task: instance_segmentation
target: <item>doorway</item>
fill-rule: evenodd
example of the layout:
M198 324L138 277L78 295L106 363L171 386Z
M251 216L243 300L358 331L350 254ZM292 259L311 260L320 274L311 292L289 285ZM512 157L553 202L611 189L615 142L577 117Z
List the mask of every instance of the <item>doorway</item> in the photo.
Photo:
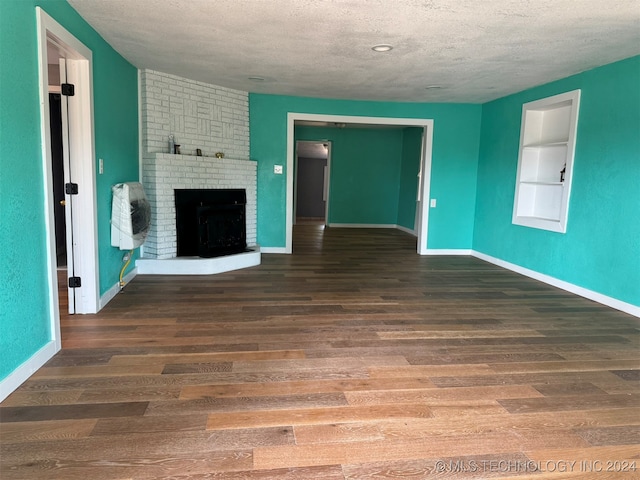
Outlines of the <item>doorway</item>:
M67 266L66 285L59 285L67 288L69 313L97 313L99 304L98 282L97 238L94 159L92 79L92 52L39 7L36 7L38 40L42 149L44 184L45 211L47 227L49 285L49 306L53 338L59 347L60 303L58 299L58 266ZM61 92L60 84L73 85L73 92L68 86ZM81 287L72 288L75 280ZM64 236L60 232L64 226ZM62 173L59 167L62 160Z
M296 146L294 194L295 194L294 211L295 224L317 224L326 225L328 219L330 164L331 142L326 140L319 141L297 141Z
M432 156L433 130L434 119L383 117L368 117L316 114L297 113L289 112L287 116L287 177L286 200L286 236L284 253L292 254L293 227L295 216L294 163L296 158L294 146L294 139L296 122L315 122L327 124L336 124L381 125L415 127L422 127L423 131L420 164L418 179L418 195L416 201L417 214L416 215L415 230L417 234L417 253L421 255L427 255L428 225L429 205L425 198L429 200Z

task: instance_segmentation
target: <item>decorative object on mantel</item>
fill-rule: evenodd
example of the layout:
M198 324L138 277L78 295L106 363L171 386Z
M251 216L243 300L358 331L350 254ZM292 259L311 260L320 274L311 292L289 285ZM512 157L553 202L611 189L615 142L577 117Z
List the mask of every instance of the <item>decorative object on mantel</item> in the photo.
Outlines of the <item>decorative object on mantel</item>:
M197 148L196 151L196 156L202 156L202 150L199 148Z
M174 154L179 155L181 153L180 150L180 144L174 144Z
M216 152L215 155L216 158L224 158L224 153L222 152Z
M169 154L174 153L175 149L175 141L173 133L168 136L168 138Z

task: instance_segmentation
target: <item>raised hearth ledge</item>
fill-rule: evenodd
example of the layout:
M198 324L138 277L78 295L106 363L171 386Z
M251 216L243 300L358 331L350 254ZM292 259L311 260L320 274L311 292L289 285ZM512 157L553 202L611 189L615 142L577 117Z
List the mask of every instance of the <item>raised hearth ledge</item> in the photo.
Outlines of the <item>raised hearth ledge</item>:
M253 251L236 254L210 258L192 257L177 257L169 259L149 259L141 258L136 261L137 273L143 275L208 275L221 273L250 267L260 265L261 261L261 254L259 245L247 247Z

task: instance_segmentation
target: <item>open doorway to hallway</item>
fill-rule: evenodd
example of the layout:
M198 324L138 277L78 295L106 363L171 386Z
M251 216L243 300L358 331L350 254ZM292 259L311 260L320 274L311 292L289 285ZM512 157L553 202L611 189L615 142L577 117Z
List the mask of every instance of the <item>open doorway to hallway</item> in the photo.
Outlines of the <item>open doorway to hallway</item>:
M295 199L294 209L295 211L295 224L306 224L325 225L328 221L330 150L330 141L298 141L296 145L295 185L294 183Z
M296 222L295 164L297 159L296 148L296 127L303 126L348 129L353 128L384 129L412 128L422 134L418 140L419 158L416 163L417 175L405 178L401 169L402 192L411 190L413 194L412 199L404 195L402 199L403 205L411 203L411 208L397 209L405 213L410 211L410 218L396 219L391 212L396 199L386 186L393 184L382 180L383 190L393 197L393 201L385 205L381 212L386 212L383 221L371 214L373 202L363 205L361 201L354 208L366 213L360 216L365 220L334 220L332 213L328 225L338 224L342 226L355 224L359 226L380 225L387 227L398 227L409 230L417 236L417 254L424 255L427 250L429 209L423 199L428 199L430 191L431 161L434 123L433 119L349 116L288 112L287 117L287 142L285 244L284 253L293 253L293 226ZM367 184L372 195L376 198L382 198L374 184ZM334 174L333 182L329 192L335 189L335 178L348 178ZM374 171L379 174L382 170L371 170L366 164L360 172ZM357 183L360 175L356 169L351 177ZM336 206L335 191L332 199L331 193L328 198ZM385 161L378 156L378 165ZM405 184L411 184L411 189L405 188Z

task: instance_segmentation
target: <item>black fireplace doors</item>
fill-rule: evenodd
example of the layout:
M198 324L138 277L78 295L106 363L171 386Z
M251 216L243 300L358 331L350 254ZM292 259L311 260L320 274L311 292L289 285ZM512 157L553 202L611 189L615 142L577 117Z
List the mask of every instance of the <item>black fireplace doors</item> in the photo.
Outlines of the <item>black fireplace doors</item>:
M177 240L177 256L197 256L208 258L238 253L247 251L246 236L246 218L245 214L246 198L246 193L244 189L175 189Z

